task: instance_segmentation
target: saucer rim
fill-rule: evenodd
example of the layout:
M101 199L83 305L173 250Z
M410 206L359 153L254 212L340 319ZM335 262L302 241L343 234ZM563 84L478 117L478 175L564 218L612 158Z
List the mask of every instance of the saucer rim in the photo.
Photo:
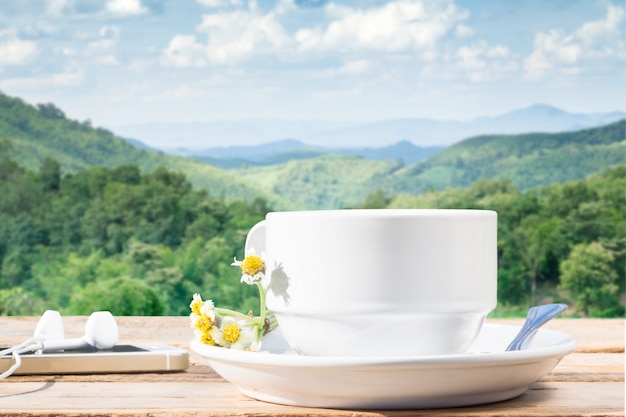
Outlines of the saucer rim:
M526 363L548 358L563 357L573 351L576 346L576 340L570 335L559 331L548 329L539 329L538 333L550 334L561 339L558 343L516 351L480 352L473 352L457 354L410 356L311 356L299 355L290 350L285 352L275 352L267 351L253 352L241 351L206 345L196 339L190 341L191 350L209 360L215 360L235 363L239 365L262 365L275 367L326 368L361 367L372 367L417 366L424 367L457 365L462 366L479 366L489 364L505 363L509 364ZM487 323L483 327L492 329L521 328L521 326Z

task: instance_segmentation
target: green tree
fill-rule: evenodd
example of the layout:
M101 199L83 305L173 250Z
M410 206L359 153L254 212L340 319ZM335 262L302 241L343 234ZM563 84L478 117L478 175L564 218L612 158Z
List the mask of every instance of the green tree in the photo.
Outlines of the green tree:
M565 220L568 241L573 244L584 242L590 242L598 240L602 238L612 238L620 231L615 229L615 214L616 208L609 202L598 200L584 201L577 207L569 212Z
M63 111L57 107L53 103L41 104L41 103L36 105L37 108L40 114L44 117L52 119L62 119L66 117Z
M15 287L13 288L0 290L0 315L12 316L23 315L40 315L44 310L44 306L42 300L34 294L27 292L22 287Z
M2 264L1 275L0 288L4 288L7 289L24 285L26 283L31 279L31 260L29 255L15 251L4 257Z
M540 273L542 266L544 266L550 255L555 249L561 232L561 220L557 218L553 218L546 221L535 215L529 215L523 219L519 226L515 229L513 234L516 247L526 271L530 284L530 290L531 302L536 302L537 286L540 279Z
M102 251L95 251L85 256L74 253L55 253L49 250L39 252L38 262L33 263L32 270L33 278L36 283L36 290L39 295L46 300L50 307L62 310L67 307L73 293L89 283L96 281L100 278L99 268L103 259Z
M615 314L619 309L617 275L611 267L614 258L613 253L597 242L583 243L574 246L568 258L561 263L561 280L560 289L568 292L575 302L577 308L586 316L592 315L597 316L609 316Z
M43 162L40 168L39 175L39 180L43 191L50 192L58 191L60 189L61 179L61 171L60 164L55 160L51 158L46 158Z
M7 139L0 139L0 157L1 155L5 159L9 157L9 156L13 150L13 145L11 141Z
M117 278L91 283L74 293L71 298L69 308L73 313L85 315L97 310L109 310L113 315L124 316L134 316L143 315L147 316L162 315L164 310L164 305L154 290L146 283L138 279L123 276Z
M379 188L369 194L366 198L364 202L359 208L368 209L378 209L387 208L392 199L391 197L387 196L383 190Z

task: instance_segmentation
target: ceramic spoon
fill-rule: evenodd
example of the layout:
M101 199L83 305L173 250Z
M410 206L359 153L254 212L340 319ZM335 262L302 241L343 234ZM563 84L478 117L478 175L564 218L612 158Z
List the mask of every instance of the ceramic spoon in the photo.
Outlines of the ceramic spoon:
M567 309L567 305L563 304L550 304L546 305L543 305L531 307L527 313L527 317L520 331L507 348L506 351L514 351L523 349L523 345L529 338L533 336L540 327L551 319Z

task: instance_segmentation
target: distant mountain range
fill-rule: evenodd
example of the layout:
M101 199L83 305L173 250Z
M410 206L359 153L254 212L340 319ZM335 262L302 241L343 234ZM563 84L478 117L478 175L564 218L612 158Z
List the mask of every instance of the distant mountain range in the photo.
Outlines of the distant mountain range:
M614 166L626 164L626 121L622 120L602 127L559 133L530 133L515 135L484 135L472 137L444 149L428 158L408 166L392 161L378 161L355 156L326 154L317 157L264 166L248 166L231 172L236 173L247 181L257 183L261 189L271 190L302 208L338 208L359 206L372 191L379 190L390 196L397 194L412 195L421 194L429 190L439 190L447 188L464 188L481 179L503 179L522 190L551 184L583 179L592 174Z
M243 145L247 146L280 141L292 138L315 147L346 148L382 148L405 140L417 146L446 146L476 135L491 134L514 134L536 132L552 133L578 130L608 124L626 117L623 111L587 114L583 113L572 113L544 104L536 105L491 117L482 117L464 121L456 120L439 120L424 118L410 118L386 120L368 123L312 121L262 120L219 121L182 123L167 123L163 122L109 127L121 136L138 140L150 146L169 152L178 153L177 148L197 150Z
M277 164L293 160L307 159L329 154L350 155L373 160L389 160L396 161L409 165L425 159L445 148L441 146L419 147L408 141L401 141L395 144L379 148L331 148L311 146L294 139L286 139L261 145L221 147L194 150L181 148L169 151L170 153L194 159L225 169L231 169L249 165L260 166Z
M388 195L399 194L413 195L450 187L465 187L481 179L504 179L521 190L579 179L617 165L626 165L626 119L597 127L559 133L490 134L470 137L442 149L435 147L424 148L408 140L382 146L327 147L307 145L299 140L285 140L254 147L224 147L211 149L212 156L203 156L239 164L227 171L205 163L151 149L138 142L131 143L108 130L66 118L62 110L51 104L33 106L0 93L0 156L8 156L27 169L38 170L46 158L52 158L60 163L63 173L69 174L94 167L113 167L126 164L136 164L143 172L149 172L160 166L183 173L194 186L226 200L265 198L274 210L307 209L328 209L359 206L372 191L381 190ZM523 113L518 113L519 120L524 120ZM6 148L5 141L12 145Z

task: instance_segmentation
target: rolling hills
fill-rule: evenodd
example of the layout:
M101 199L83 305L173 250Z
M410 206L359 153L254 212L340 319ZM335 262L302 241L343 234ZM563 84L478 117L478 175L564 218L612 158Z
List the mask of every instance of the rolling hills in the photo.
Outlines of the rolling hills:
M378 161L350 155L326 155L267 166L248 167L232 170L236 174L292 201L299 207L314 208L338 208L360 205L371 192L380 189L387 195L400 194L420 194L429 189L442 189L456 187L466 187L481 178L508 179L517 187L524 190L534 187L584 178L591 174L616 165L626 164L626 119L601 127L561 133L537 133L518 135L486 135L469 138L447 148L424 160L405 167L396 161Z
M507 179L522 190L586 177L591 174L616 165L626 164L626 119L599 127L558 133L542 133L483 135L465 139L413 163L408 156L404 162L396 156L424 150L412 144L400 142L385 148L361 148L345 149L309 148L293 141L276 145L255 164L245 154L246 149L240 149L241 161L230 159L231 165L217 168L218 162L207 156L205 163L180 156L170 155L133 144L107 130L91 126L90 121L80 122L66 118L63 112L52 104L29 105L18 98L13 98L0 93L0 141L11 142L11 157L27 169L38 170L46 157L55 158L65 174L96 166L112 167L125 164L135 164L146 173L160 166L185 174L192 184L226 200L264 198L276 210L303 209L329 209L360 206L373 191L380 190L386 195L403 194L420 194L427 190L468 186L480 178Z
M367 159L359 156L343 155L329 155L291 161L269 166L251 166L238 169L233 171L245 179L286 198L293 202L296 207L304 209L334 209L358 205L385 179L402 166L396 162L386 160L380 161Z
M62 110L51 104L30 105L18 98L14 98L0 93L0 139L11 142L11 158L30 170L38 170L45 158L53 158L59 162L64 173L70 173L96 166L111 167L126 164L136 164L143 172L149 172L160 166L185 174L190 182L195 186L207 190L212 196L223 196L226 200L241 199L251 200L255 197L263 197L275 206L290 207L290 202L274 194L248 183L237 175L200 162L181 157L174 156L136 146L104 129L93 127L88 121L80 122L66 118Z
M490 178L509 179L514 185L523 190L538 186L560 183L576 179L582 179L604 168L626 163L626 119L601 127L561 133L533 133L518 135L487 135L470 138L449 147L425 161L413 165L394 174L385 185L395 193L418 194L429 188L440 189L448 187L466 187L480 178Z

